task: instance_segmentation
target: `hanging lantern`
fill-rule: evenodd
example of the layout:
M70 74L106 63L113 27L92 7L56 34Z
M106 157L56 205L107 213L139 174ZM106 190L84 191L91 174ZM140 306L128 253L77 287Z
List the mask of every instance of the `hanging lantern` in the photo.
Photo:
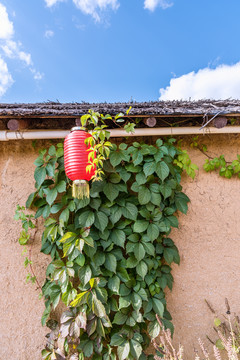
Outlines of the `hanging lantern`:
M85 139L92 136L80 127L75 127L71 129L71 133L65 137L64 144L64 161L65 171L68 178L73 181L73 185L72 192L74 198L82 199L85 197L89 197L89 185L88 183L95 174L96 168L92 168L90 172L86 172L86 167L90 164L88 160L89 151L86 151L91 147L85 144Z

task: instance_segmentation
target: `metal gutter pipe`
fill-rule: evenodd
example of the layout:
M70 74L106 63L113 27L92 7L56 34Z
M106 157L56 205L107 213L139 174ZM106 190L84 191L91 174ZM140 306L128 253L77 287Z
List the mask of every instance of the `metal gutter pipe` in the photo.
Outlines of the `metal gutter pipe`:
M165 136L188 135L221 134L235 134L240 133L240 126L227 126L220 129L213 127L207 127L201 130L197 126L193 127L172 127L150 128L141 128L135 129L134 133L128 133L123 129L109 129L112 138L117 137L122 137L137 136L141 137L148 136ZM4 130L0 132L0 141L19 140L51 139L59 139L64 138L68 135L70 131L66 130L36 130L16 131L18 132Z

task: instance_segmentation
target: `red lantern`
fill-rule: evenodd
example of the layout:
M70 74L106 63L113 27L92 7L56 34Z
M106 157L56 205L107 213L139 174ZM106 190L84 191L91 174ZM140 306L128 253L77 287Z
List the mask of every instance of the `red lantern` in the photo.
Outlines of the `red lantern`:
M89 186L88 181L94 176L96 168L92 168L90 172L86 171L87 165L90 165L88 159L90 144L88 147L85 143L85 139L92 136L86 132L80 127L74 127L64 141L64 161L65 171L68 178L73 181L73 188L72 192L74 197L80 199L84 197L89 197Z

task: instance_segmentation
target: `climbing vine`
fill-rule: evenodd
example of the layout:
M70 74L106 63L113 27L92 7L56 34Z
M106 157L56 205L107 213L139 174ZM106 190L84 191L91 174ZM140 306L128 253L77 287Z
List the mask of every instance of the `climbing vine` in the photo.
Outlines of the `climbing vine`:
M169 139L164 142L159 138L154 146L140 142L134 142L130 145L122 143L118 146L103 143L107 134L99 135L99 131L105 131L104 127L96 130L98 134L90 152L94 150L99 142L108 149L99 154L105 158L99 165L101 180L92 182L90 188L90 197L81 200L72 198L71 185L64 172L63 144L52 145L49 149L41 150L35 162L36 168L34 175L36 191L29 196L25 207L35 209L35 215L26 215L25 208L18 206L15 217L23 222L23 231L19 240L20 244L26 246L30 240L29 229L35 228L34 219L45 218L41 252L51 257L51 261L46 271L46 280L42 287L42 295L45 301L45 308L42 318L42 325L46 325L52 330L47 336L46 348L42 351L42 358L46 360L59 359L69 359L73 360L89 358L109 360L140 359L154 359L145 353L152 339L158 336L161 329L155 315L159 315L165 327L173 330L170 314L167 309L164 290L168 287L172 289L173 279L171 272L171 264L180 262L178 251L170 237L171 227L178 227L177 211L187 213L189 199L182 191L180 183L183 169L187 169L186 156L174 145L175 139ZM57 322L53 312L61 301L66 307ZM104 118L97 113L89 113L93 116Z
M234 176L238 176L240 179L240 155L237 155L237 159L234 160L230 162L226 160L224 155L213 157L209 155L207 147L205 144L200 144L199 141L199 136L197 136L192 139L191 147L199 150L207 157L203 166L204 170L207 172L217 171L221 177L224 177L229 179L233 177Z

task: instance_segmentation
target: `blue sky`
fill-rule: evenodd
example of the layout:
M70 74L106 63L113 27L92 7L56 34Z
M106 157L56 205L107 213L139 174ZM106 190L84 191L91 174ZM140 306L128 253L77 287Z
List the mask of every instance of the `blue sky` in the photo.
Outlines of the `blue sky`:
M47 100L65 102L85 102L146 101L162 99L201 98L240 98L240 67L239 24L240 4L239 0L198 1L193 0L34 0L0 0L0 102L39 102Z

